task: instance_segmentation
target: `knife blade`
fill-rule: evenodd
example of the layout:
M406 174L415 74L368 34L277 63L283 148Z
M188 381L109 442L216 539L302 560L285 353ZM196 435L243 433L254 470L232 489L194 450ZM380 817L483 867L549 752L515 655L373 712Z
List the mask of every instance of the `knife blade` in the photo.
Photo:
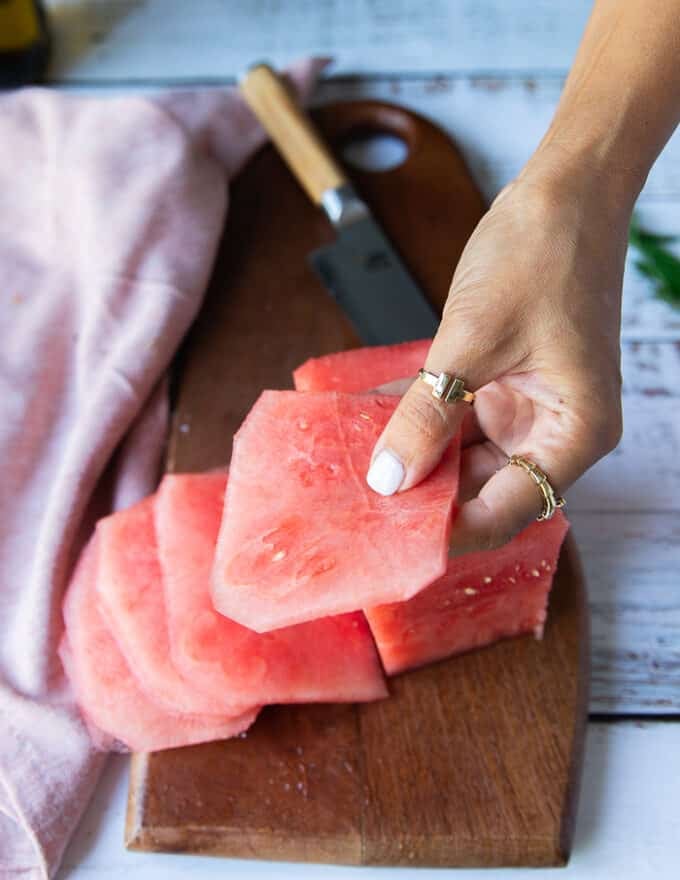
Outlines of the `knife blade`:
M438 326L437 315L409 273L395 249L381 229L303 110L297 105L282 79L266 64L258 63L249 69L240 81L241 92L312 201L324 210L337 232L336 241L311 253L308 259L324 285L342 308L366 345L389 344L433 336Z

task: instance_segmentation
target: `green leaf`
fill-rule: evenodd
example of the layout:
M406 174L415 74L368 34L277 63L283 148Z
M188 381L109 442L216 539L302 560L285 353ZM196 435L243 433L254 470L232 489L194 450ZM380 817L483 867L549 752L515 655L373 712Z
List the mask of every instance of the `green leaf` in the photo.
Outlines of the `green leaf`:
M653 279L657 277L655 272L645 263L641 261L636 261L634 264L638 272L648 278Z
M667 249L667 245L677 240L678 236L661 235L649 232L641 228L636 218L633 218L630 228L629 241L637 256L635 263L637 270L654 284L654 296L667 302L676 308L680 308L680 259Z

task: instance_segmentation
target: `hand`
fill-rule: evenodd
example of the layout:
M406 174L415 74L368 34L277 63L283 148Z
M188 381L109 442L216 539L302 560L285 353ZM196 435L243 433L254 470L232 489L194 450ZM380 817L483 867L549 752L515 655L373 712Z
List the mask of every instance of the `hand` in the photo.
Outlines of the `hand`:
M622 428L619 336L622 279L632 201L607 192L601 180L590 179L585 169L560 169L559 156L536 157L513 183L502 191L469 240L454 275L442 321L427 358L425 369L463 376L467 388L477 392L474 408L465 403L443 404L431 396L431 388L418 379L410 385L376 445L367 479L371 487L382 494L404 491L423 479L436 465L448 443L464 422L461 480L461 507L452 536L452 553L494 548L506 542L540 513L543 504L537 486L521 468L504 466L510 454L523 454L545 471L557 493L562 494L581 474L618 443Z

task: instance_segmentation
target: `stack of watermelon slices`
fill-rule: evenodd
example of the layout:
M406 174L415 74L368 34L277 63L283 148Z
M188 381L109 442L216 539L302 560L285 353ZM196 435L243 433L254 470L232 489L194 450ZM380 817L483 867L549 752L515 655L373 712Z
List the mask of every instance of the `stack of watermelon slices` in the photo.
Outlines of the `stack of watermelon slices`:
M265 703L370 701L387 696L383 671L392 674L523 632L541 635L554 568L567 525L561 513L548 523L532 525L503 549L448 560L447 548L457 495L459 444L455 441L434 473L418 487L387 499L370 492L364 479L373 445L397 404L394 397L358 394L369 386L412 375L424 361L429 341L360 350L310 360L295 372L296 392L264 392L236 435L230 472L165 476L157 493L134 507L101 520L76 569L64 603L65 634L59 651L97 745L147 751L230 737L245 731Z
M551 520L530 525L507 545L499 549L450 559L442 576L407 601L391 601L385 604L367 603L363 606L386 673L391 675L440 659L490 644L502 638L529 633L541 638L547 613L548 598L561 546L569 527L566 517L558 510ZM415 375L425 361L431 340L343 352L309 360L293 373L297 390L314 391L328 390L357 391Z

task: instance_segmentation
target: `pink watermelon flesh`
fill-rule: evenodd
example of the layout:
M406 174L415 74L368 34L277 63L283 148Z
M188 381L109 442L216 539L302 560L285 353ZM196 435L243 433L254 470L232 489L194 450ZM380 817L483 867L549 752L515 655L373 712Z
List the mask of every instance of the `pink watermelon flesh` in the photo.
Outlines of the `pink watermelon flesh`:
M435 471L419 486L391 497L382 497L370 490L364 480L374 445L397 404L394 396L264 391L234 438L233 455L213 578L213 601L219 612L259 632L411 597L445 573L452 511L458 483L458 445L452 445Z
M224 715L237 715L254 705L256 700L230 700L226 693L208 696L197 689L195 683L184 677L171 661L163 578L159 561L154 520L154 497L149 497L133 507L100 520L97 527L99 550L99 573L97 584L101 609L123 655L147 694L173 712Z
M560 547L568 527L567 520L559 513L550 522L532 524L508 545L495 551L468 555L450 560L446 573L442 578L407 602L389 604L366 611L386 671L390 674L492 642L502 637L533 631L540 636L546 614L547 600ZM415 373L425 360L430 341L372 348L362 348L310 360L293 373L298 390L322 391L327 390L354 391L365 390Z
M294 371L293 376L296 389L300 391L326 391L357 392L369 390L397 379L415 376L424 363L432 341L431 338L389 346L380 346L361 348L310 359Z
M257 709L252 709L236 717L171 713L155 703L140 689L100 613L96 582L98 574L98 540L96 535L83 552L69 587L64 603L65 634L60 651L65 668L74 688L77 700L88 722L113 739L136 751L152 751L231 737L245 730L256 717Z
M264 703L367 701L387 696L385 681L372 638L363 614L359 612L325 618L261 635L215 612L210 595L210 577L222 514L227 477L224 472L194 475L166 475L154 503L166 601L172 659L177 668L209 697Z
M502 638L532 632L540 638L546 617L548 597L561 545L569 526L565 517L559 511L550 521L531 524L508 544L496 550L469 554L451 559L445 575L409 601L378 606L367 610L366 614L386 672L393 674L436 660L486 645Z
M130 749L124 744L99 728L92 720L86 712L78 695L80 713L85 723L94 748L101 751L113 751L126 752ZM77 672L73 658L73 653L65 632L58 647L58 653L66 676L74 687L77 680Z

